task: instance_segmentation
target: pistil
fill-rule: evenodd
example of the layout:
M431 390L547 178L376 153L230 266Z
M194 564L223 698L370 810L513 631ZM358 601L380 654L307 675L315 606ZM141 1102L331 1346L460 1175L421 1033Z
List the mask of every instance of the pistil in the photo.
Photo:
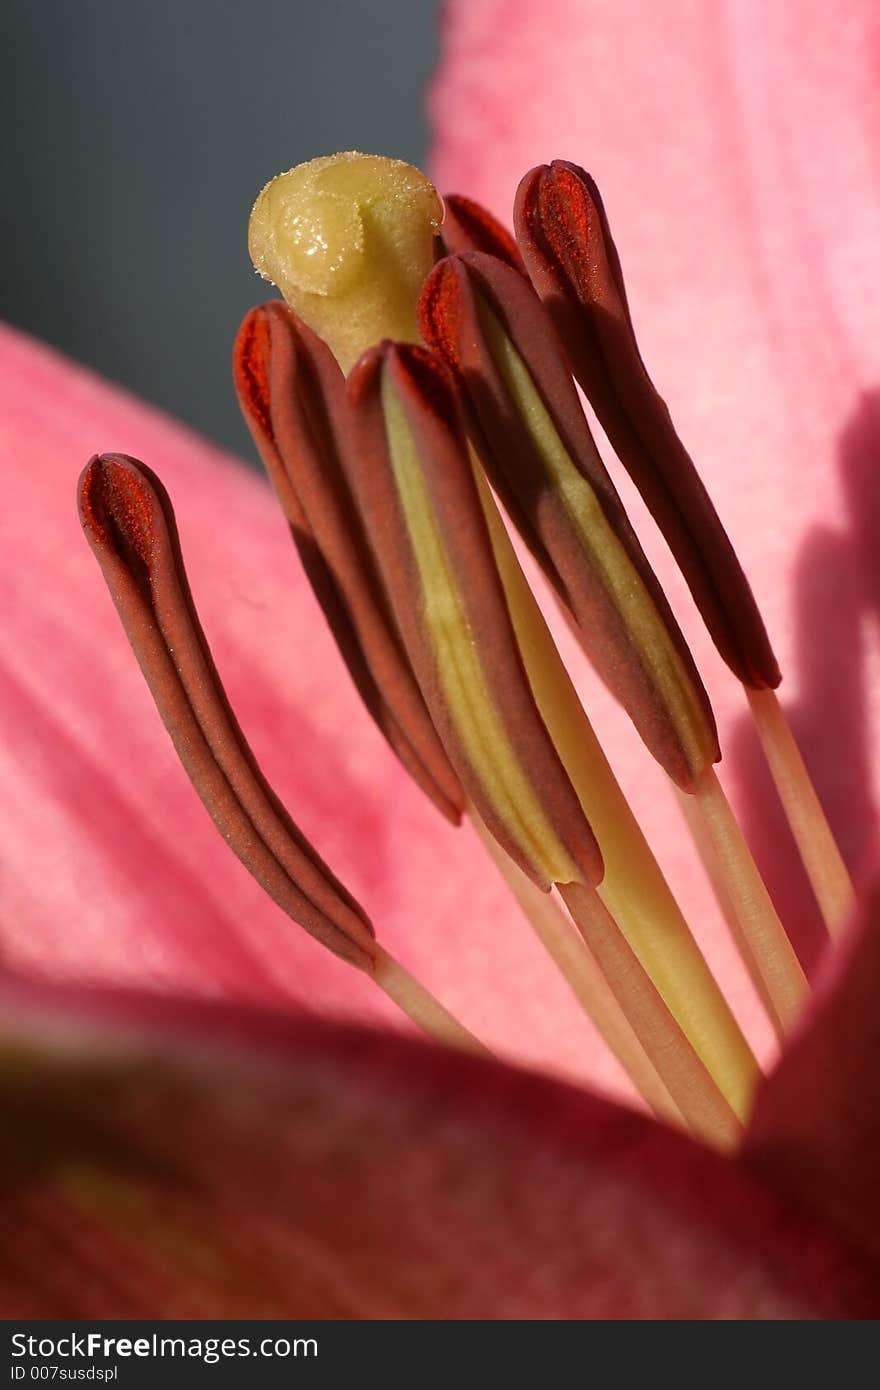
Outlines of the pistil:
M279 288L287 301L327 344L346 374L365 349L385 337L403 341L417 341L415 310L419 290L434 260L434 238L442 219L442 204L432 184L422 173L402 161L352 152L309 161L271 180L257 197L249 223L249 250L256 269Z

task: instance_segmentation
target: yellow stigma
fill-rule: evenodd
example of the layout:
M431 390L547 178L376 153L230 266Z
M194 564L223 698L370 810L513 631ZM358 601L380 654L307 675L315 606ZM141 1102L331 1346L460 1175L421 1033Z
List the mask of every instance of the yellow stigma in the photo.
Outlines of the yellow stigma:
M276 285L293 309L325 340L346 373L363 352L381 340L418 341L415 307L421 286L433 263L433 237L442 219L442 202L432 184L420 171L399 160L350 152L311 160L275 177L259 194L250 216L248 246L256 271Z

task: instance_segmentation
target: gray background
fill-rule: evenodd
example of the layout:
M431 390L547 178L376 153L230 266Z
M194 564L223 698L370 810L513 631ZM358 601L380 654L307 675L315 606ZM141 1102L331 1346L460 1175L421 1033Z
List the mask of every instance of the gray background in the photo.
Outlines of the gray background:
M318 5L295 0L155 0L151 5L120 0L3 0L0 10L3 222L0 314L176 414L250 459L253 452L233 401L229 365L232 336L247 307L272 293L252 272L245 248L249 207L263 183L279 170L316 155L354 147L422 162L427 139L423 95L436 55L439 0L322 0Z

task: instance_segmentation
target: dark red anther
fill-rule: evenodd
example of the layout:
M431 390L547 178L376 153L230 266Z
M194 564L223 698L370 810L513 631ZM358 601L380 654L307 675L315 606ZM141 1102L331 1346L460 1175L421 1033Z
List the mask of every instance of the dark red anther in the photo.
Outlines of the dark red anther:
M679 785L689 791L707 764L720 757L710 704L688 648L595 447L560 342L546 311L528 281L497 259L477 252L439 261L425 283L418 310L422 336L454 372L467 408L468 425L481 459L508 512L575 621L585 648L600 674L630 714L647 746ZM560 442L569 477L586 481L579 512L543 452L540 426L505 374L513 353ZM612 567L620 579L616 591L594 543L597 529L589 524L589 514L602 521L616 539L618 556ZM654 636L647 643L641 635L646 622ZM662 667L653 659L664 648Z
M676 432L667 407L651 381L638 350L618 258L601 198L591 176L574 164L556 161L527 173L519 186L515 208L515 232L528 273L554 321L577 379L589 399L611 443L641 493L678 562L719 652L740 679L757 689L779 685L780 672L752 592L729 539L693 463Z
M495 256L525 275L525 269L514 238L496 218L478 203L461 195L451 194L444 197L444 218L436 238L438 245L438 259L445 255L481 251Z
M447 818L457 824L463 807L463 794L433 726L414 677L340 461L341 442L349 409L342 373L327 346L282 301L270 301L248 313L237 335L233 360L235 385L243 413L287 518L305 570L364 703L402 763Z
M288 915L337 955L370 972L374 957L374 932L365 914L301 834L263 776L230 707L197 616L184 569L173 511L165 489L150 469L128 456L107 454L93 458L82 473L79 486L80 517L158 709L189 778L224 839L265 890Z
M600 882L604 871L600 851L535 702L516 637L462 428L452 379L435 355L419 347L385 342L363 356L350 374L347 391L353 408L351 446L346 462L410 658L435 724L468 795L501 845L542 888L564 881Z

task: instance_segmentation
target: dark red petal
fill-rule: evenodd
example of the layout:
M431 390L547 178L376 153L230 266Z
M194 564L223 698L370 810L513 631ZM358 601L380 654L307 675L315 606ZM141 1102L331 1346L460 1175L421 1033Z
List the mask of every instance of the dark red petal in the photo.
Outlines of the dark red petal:
M144 465L124 455L96 456L83 471L79 487L80 516L87 539L96 556L159 711L191 781L223 837L252 874L284 911L336 954L369 971L374 931L360 908L303 837L262 776L229 705L196 613L184 569L172 505L159 479Z
M880 885L878 881L844 939L833 950L804 1022L788 1045L776 1069L759 1091L746 1143L747 1160L778 1187L824 1217L835 1221L853 1238L880 1260Z
M540 1076L399 1038L262 1013L117 995L85 997L6 984L0 999L0 1200L0 1299L6 1317L426 1319L756 1319L878 1316L879 1276L818 1223L798 1215L737 1165L638 1115Z
M347 409L344 377L329 350L282 301L270 301L248 313L237 335L233 359L234 379L242 411L287 518L305 570L363 701L402 763L447 818L457 824L463 805L462 791L439 742L411 670L339 460L339 435Z
M425 616L425 597L393 470L382 403L383 377L386 373L403 408L418 450L418 465L427 487L433 510L491 698L511 744L562 846L589 879L597 882L602 876L601 857L574 791L538 711L521 658L460 423L452 382L436 357L420 348L386 343L364 355L349 378L349 394L354 410L347 465L411 661L431 714L459 776L486 823L515 860L544 888L552 881L533 858L524 857L522 846L513 841L463 746L456 716L443 691L434 645ZM480 709L468 715L479 726Z
M438 262L425 284L420 303L420 326L424 338L454 372L468 407L468 423L484 464L511 517L548 576L562 602L575 618L585 649L605 681L630 714L646 745L679 785L689 790L706 765L719 757L712 711L693 659L593 443L558 337L537 295L522 277L493 257L472 253ZM583 545L562 496L548 473L495 361L480 318L487 306L523 361L575 469L586 480L653 608L652 621L663 628L679 659L692 694L694 715L683 729L674 725L664 696L638 650L634 637Z
M628 307L620 264L596 184L584 170L561 160L533 169L520 183L515 206L515 231L528 274L546 306L561 337L573 369L614 448L641 493L678 562L720 653L740 679L757 688L778 686L781 677L760 613L728 536L640 356Z
M437 237L440 256L471 251L481 251L495 256L523 274L525 269L514 238L497 219L477 202L461 195L444 195L444 218Z

